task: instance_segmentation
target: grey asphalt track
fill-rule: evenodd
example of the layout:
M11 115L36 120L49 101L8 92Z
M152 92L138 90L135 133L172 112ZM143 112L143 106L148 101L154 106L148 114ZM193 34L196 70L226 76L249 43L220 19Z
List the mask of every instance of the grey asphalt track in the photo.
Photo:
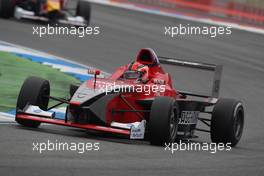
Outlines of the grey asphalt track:
M224 70L221 91L221 97L231 97L239 99L244 103L246 114L246 122L242 138L237 147L230 151L213 153L204 151L179 151L172 154L160 147L150 146L147 142L131 141L110 136L97 136L77 130L49 125L44 125L35 130L21 127L15 124L0 125L0 175L109 175L196 175L203 176L207 175L260 176L264 174L264 110L263 106L264 102L264 36L262 35L235 30L231 31L233 35L214 38L203 36L185 36L174 38L164 37L164 26L181 24L201 25L201 24L164 17L135 12L116 8L93 5L92 24L101 28L101 34L97 36L82 38L62 36L56 36L40 38L32 34L32 26L37 23L24 23L13 20L0 20L0 40L22 45L74 60L84 64L95 66L109 72L113 71L116 67L132 60L139 49L143 47L152 47L159 55L183 58L191 60L220 64L224 64ZM100 151L88 151L83 154L71 151L47 152L40 154L32 149L32 142L48 142L46 140L64 142L100 142ZM180 85L184 83L186 87L201 89L207 85L206 79L186 74L179 74L176 68L169 66L164 66L173 76L177 88L181 76L187 79L180 81ZM210 141L208 135L202 133L199 141Z

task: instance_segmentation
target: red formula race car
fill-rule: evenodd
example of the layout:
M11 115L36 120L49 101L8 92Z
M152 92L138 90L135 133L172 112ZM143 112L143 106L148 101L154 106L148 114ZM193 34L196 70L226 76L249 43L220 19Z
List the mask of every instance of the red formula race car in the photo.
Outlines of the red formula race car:
M231 143L230 146L235 146L239 141L242 134L244 122L244 110L241 102L233 99L226 99L218 98L222 66L202 63L197 63L161 57L157 57L153 50L148 48L141 49L137 56L136 62L119 67L113 74L106 78L99 78L100 71L97 70L89 72L94 74L94 78L85 82L79 86L72 85L70 89L70 99L59 98L50 96L50 88L49 81L35 77L30 77L26 79L22 87L17 101L16 114L16 120L19 124L30 127L37 127L42 123L47 123L105 132L124 135L131 139L148 139L152 145L163 145L182 138L187 139L195 137L194 132L198 130L210 133L212 142ZM160 63L169 64L198 69L203 69L215 72L214 77L212 96L201 95L177 90L173 86L171 76L162 69ZM58 106L63 103L67 104L65 120L59 120L54 117L55 113L48 111L57 106L47 107L50 99L59 101ZM210 129L197 129L197 122L205 123ZM208 115L202 118L203 113ZM213 110L208 111L208 107Z
M17 19L26 19L43 21L53 23L68 24L78 26L85 26L89 25L91 9L91 6L89 2L84 0L79 0L77 3L76 8L69 8L67 4L68 4L68 0L0 0L0 17L5 18L9 18L14 17Z

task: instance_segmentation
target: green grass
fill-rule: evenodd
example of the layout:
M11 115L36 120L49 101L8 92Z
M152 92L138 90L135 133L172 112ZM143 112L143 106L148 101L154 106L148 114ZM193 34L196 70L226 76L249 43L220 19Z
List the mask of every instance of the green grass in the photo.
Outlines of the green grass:
M14 109L16 105L16 100L24 80L29 76L37 76L46 79L50 81L51 91L51 95L60 97L64 97L68 95L69 89L69 85L72 83L79 83L79 80L71 76L61 72L60 71L49 66L47 66L27 60L19 57L14 54L9 53L5 52L0 52L0 111L3 112Z

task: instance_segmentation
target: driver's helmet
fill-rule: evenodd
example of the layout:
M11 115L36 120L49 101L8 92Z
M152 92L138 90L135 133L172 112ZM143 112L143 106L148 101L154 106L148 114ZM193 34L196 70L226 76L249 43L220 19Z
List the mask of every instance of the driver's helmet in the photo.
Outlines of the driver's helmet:
M149 79L149 68L152 67L159 66L159 61L157 56L154 51L150 48L142 48L138 53L136 59L136 61L132 62L128 67L127 71L124 74L124 78L129 79L137 79L142 80L143 84L144 82L146 83Z
M60 0L43 0L41 1L46 2L46 8L47 12L60 11L61 9L62 1Z
M144 48L140 50L137 55L136 60L138 62L144 65L146 65L150 67L153 67L159 65L159 61L157 56L155 52L150 48Z
M129 65L127 70L124 74L124 78L129 79L135 79L145 82L148 80L149 72L149 68L148 66L136 61L133 62L129 64L131 65Z

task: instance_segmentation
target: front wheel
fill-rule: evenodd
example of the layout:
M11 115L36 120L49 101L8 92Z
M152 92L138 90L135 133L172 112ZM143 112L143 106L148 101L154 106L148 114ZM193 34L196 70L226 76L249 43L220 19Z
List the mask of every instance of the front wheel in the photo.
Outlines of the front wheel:
M237 146L236 145L239 141L242 135L244 123L244 109L242 103L239 101L231 99L219 99L215 106L213 110L211 124L211 138L212 142L220 143L224 143L225 144L230 143L232 147L233 146Z
M24 82L22 86L17 100L17 104L16 108L17 112L24 109L27 105L33 105L37 106L41 109L43 110L47 110L49 100L50 90L50 86L48 81L41 78L35 77L28 77ZM33 121L31 120L27 120L16 118L16 121L20 124L24 126L36 128L40 125L40 122Z
M0 0L0 17L3 18L10 18L14 16L14 14L15 4L13 2L15 1L7 0Z
M157 97L153 102L151 108L151 110L149 120L150 141L151 145L163 145L166 143L171 143L175 141L177 135L179 119L179 110L177 102L173 99L169 97Z
M86 21L87 25L89 25L91 16L91 5L88 1L80 0L77 2L76 15L76 16L80 16L84 18Z

